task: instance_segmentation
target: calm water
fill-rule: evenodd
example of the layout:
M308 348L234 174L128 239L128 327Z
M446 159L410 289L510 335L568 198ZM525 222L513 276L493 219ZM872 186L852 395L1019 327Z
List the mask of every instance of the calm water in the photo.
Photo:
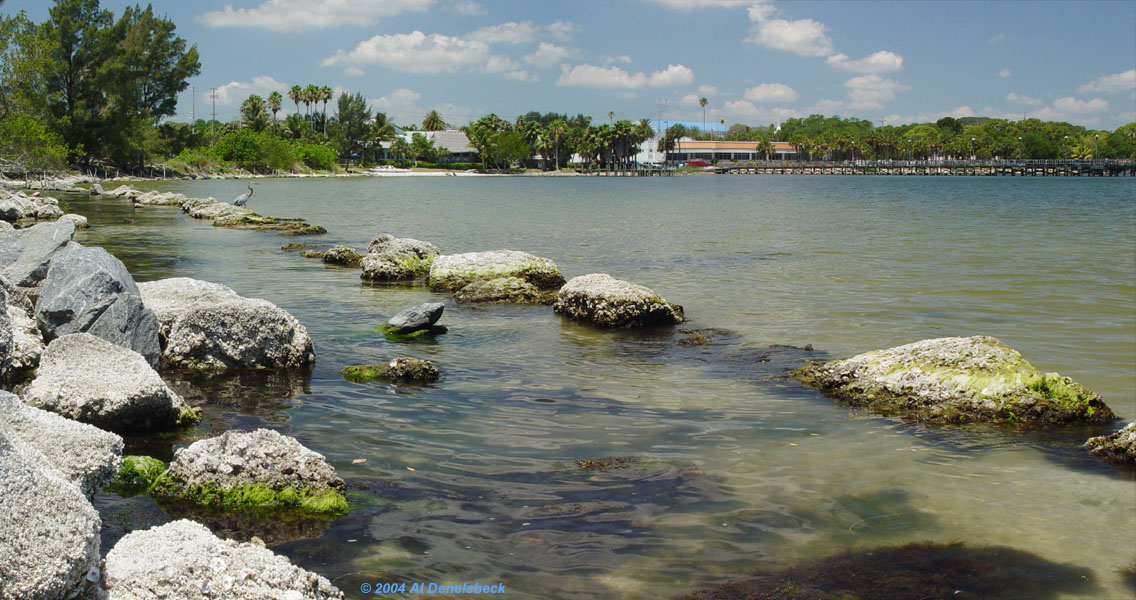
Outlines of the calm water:
M353 599L363 581L505 582L512 598L664 598L760 568L780 568L849 549L928 540L1003 545L1094 570L1092 597L1130 597L1119 571L1136 566L1136 481L1077 448L1092 429L1026 435L989 427L926 428L850 411L782 376L809 358L841 357L930 337L989 334L1013 346L1041 370L1067 373L1101 394L1126 422L1136 417L1136 179L1069 179L708 176L664 179L496 178L262 180L249 206L268 215L304 217L330 230L317 241L363 247L379 231L428 240L450 253L511 247L554 259L567 277L598 271L647 285L684 307L693 327L729 330L704 347L681 346L671 331L603 332L560 320L547 306L459 306L419 285L361 286L356 270L330 268L279 249L295 238L214 228L167 207L133 211L127 201L70 199L66 206L89 217L93 226L78 239L105 247L124 260L139 281L184 275L228 284L243 295L267 298L298 316L316 342L317 364L310 377L259 377L175 383L206 411L207 421L179 444L227 427L279 429L325 455L352 485L355 510L333 523L210 522L222 534L265 537L275 550L332 579ZM351 384L336 373L345 365L383 361L401 353L436 361L445 377L429 388ZM371 328L407 305L445 300L447 333L431 343L388 343ZM127 530L169 518L149 501L103 495L98 501L108 525ZM175 182L150 187L229 199L243 192L244 182ZM598 474L576 468L577 458L636 456L631 467ZM169 440L130 440L134 450L168 456Z

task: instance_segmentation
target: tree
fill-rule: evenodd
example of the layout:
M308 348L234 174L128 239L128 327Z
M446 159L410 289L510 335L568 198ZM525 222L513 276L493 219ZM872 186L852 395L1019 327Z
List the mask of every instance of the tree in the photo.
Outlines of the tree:
M304 90L300 85L293 85L288 92L288 98L293 101L296 108L296 112L298 112L300 103L303 102Z
M422 122L422 129L426 131L438 131L445 130L447 125L440 114L436 110L432 110L427 113Z
M366 141L371 119L371 111L367 104L366 99L361 93L349 94L345 92L338 97L337 105L339 148L341 152L357 152L361 147L361 142Z
M560 151L564 140L568 133L569 128L567 123L564 120L558 119L548 125L545 135L549 141L548 147L553 151L555 158L555 169L560 170Z
M277 120L277 114L281 109L282 101L283 99L281 95L278 91L273 91L269 96L267 100L268 108L272 114L272 120L275 124Z
M707 130L706 129L706 107L708 104L708 99L702 96L699 100L699 105L703 110L703 131Z
M327 117L326 110L327 102L333 98L333 92L331 88L327 86L318 87L318 100L322 102L324 106L323 109L323 134L327 136Z
M418 160L422 159L433 162L436 151L433 141L428 139L425 134L419 133L414 133L410 144L409 155L415 162L415 166L417 166Z
M242 122L246 127L258 132L262 131L268 126L267 104L260 96L253 94L248 97L242 104L240 110L242 117Z

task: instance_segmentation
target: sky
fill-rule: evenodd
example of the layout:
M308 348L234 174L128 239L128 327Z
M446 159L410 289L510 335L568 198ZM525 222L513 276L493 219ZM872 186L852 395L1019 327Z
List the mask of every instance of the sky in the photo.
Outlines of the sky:
M436 109L450 125L459 126L490 112L510 120L530 111L586 114L596 123L622 119L704 122L698 99L706 97L705 122L761 126L814 113L866 119L876 124L927 122L946 116L985 116L1012 119L1035 117L1110 130L1136 119L1136 1L904 1L900 2L701 0L317 0L153 0L154 10L177 23L177 34L198 47L203 67L179 99L177 121L210 117L215 108L218 120L237 119L241 101L253 92L264 97L276 89L285 96L283 115L296 110L285 94L292 85L316 84L366 96L375 111L384 111L399 124L420 123L425 112ZM37 22L47 19L49 0L8 0L0 6L2 15L24 10ZM131 1L102 0L102 7L119 15Z

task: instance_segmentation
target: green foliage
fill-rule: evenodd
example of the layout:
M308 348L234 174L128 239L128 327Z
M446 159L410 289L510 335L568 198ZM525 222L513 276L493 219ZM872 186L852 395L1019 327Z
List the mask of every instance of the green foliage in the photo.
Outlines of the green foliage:
M194 485L181 485L166 472L159 476L149 488L149 493L158 498L179 498L199 504L232 509L282 509L297 508L307 512L325 514L345 514L348 510L348 503L342 493L330 488L318 491L307 488L296 489L291 487L276 490L260 484L248 484L224 489L213 482Z
M31 170L51 170L61 168L66 164L69 150L61 134L51 130L41 121L26 114L19 113L10 115L0 121L0 157Z
M338 147L341 152L358 152L361 148L360 142L368 138L369 128L372 113L366 102L366 98L360 93L350 94L344 93L339 96L337 104L338 113Z
M147 456L129 455L123 457L123 462L115 478L108 487L109 491L124 497L134 496L144 492L167 470L167 465L160 460Z
M315 144L299 144L294 147L296 159L304 163L308 168L323 170L331 170L335 167L337 156L334 150L326 146Z
M242 129L235 132L227 134L218 141L212 152L219 159L234 163L242 168L252 171L266 171L274 169L289 169L296 162L291 147L283 140L266 132L257 132L250 129Z
M245 126L257 132L263 131L268 125L268 109L266 101L256 94L251 94L242 104L240 110L242 117L242 121Z

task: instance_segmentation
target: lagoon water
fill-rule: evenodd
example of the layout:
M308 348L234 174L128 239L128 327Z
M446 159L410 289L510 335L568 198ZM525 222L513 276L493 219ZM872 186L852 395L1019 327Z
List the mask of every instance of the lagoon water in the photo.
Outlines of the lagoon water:
M274 550L333 580L351 598L361 598L360 585L382 581L505 584L510 598L665 598L760 569L779 569L843 551L926 540L1005 546L1093 570L1082 597L1132 597L1121 572L1136 567L1136 485L1131 474L1085 454L1078 445L1099 427L1027 433L992 426L929 428L849 410L783 376L806 360L840 357L931 337L988 334L1016 348L1040 370L1068 374L1100 394L1126 422L1136 418L1136 181L1131 179L704 176L673 178L412 178L260 180L248 207L268 215L304 217L330 230L318 240L214 228L167 207L134 211L126 200L65 198L65 208L88 216L93 227L76 238L120 256L139 281L184 275L224 283L244 295L268 299L297 315L315 341L318 361L310 376L225 378L174 383L191 401L204 402L206 421L179 439L129 439L129 451L169 456L172 448L226 428L274 427L326 455L353 488L353 511L333 523L210 523L225 536L261 535ZM608 333L565 321L542 306L463 306L418 284L362 285L355 270L329 267L280 250L288 241L342 242L361 249L380 231L432 241L446 253L512 248L555 259L566 277L601 271L651 287L686 310L690 328L722 328L708 345L688 346L671 330ZM348 383L338 373L345 365L386 361L400 354L436 361L445 376L434 386L418 387ZM372 327L408 305L445 300L447 333L430 342L389 343ZM109 536L170 518L148 499L102 495L97 499ZM141 186L230 200L245 190L243 181L154 183ZM580 469L575 461L609 456L636 457L628 466L603 472Z

